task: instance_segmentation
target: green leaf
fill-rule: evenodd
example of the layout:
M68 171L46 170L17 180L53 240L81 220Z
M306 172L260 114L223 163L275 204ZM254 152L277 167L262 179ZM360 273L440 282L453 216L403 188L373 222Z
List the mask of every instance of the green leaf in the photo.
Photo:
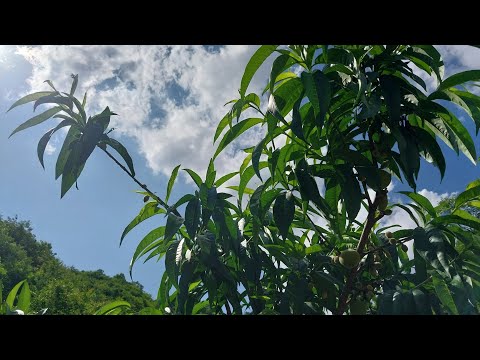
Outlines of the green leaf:
M170 213L167 218L165 233L165 241L168 241L173 238L173 237L177 232L180 228L184 222L183 218Z
M61 188L61 199L71 187L77 180L83 170L86 161L82 161L83 151L83 143L79 140L75 140L71 145L71 150L65 163L62 175Z
M119 309L126 308L131 308L131 304L125 301L118 300L107 304L102 307L98 310L96 311L94 315L108 315L115 310L121 308Z
M227 174L215 181L214 185L218 188L220 186L235 176L239 174L239 172L237 171L235 172L234 172Z
M165 198L165 202L168 203L168 200L170 196L174 183L178 173L178 171L181 165L177 165L173 170L172 173L168 182L167 189L166 197Z
M480 220L477 218L462 210L457 209L452 215L447 215L436 218L433 223L436 224L443 224L447 225L452 224L458 224L462 225L467 226L480 232Z
M277 79L280 74L285 70L289 68L293 65L294 65L296 61L292 57L288 56L290 55L282 54L275 59L273 63L271 72L270 73L269 89L272 94L274 90L274 86L278 79Z
M453 75L444 80L443 81L439 86L437 90L437 91L446 89L471 81L479 81L480 79L480 70L469 70L467 71L461 72Z
M409 192L403 191L398 192L400 193L407 196L420 206L429 213L432 218L435 218L437 215L435 210L433 206L427 198L420 194L416 193Z
M77 123L74 121L69 119L63 121L43 135L39 142L37 146L37 154L40 162L43 168L45 168L44 165L44 158L43 160L45 150L47 145L53 134L61 128L67 126L75 125Z
M313 107L315 115L315 119L317 126L322 127L330 103L331 95L331 91L328 78L320 71L318 70L312 73L302 72L301 77L303 84L305 88L305 92Z
M231 188L238 191L238 198L241 204L244 193L248 193L245 190L249 182L255 174L255 169L254 171L253 166L250 166L245 169L245 171L241 174L240 178L240 182L239 186L234 188L230 187ZM268 166L268 162L260 162L259 165L259 170L264 168Z
M57 179L63 172L67 161L72 150L72 145L80 136L80 129L72 126L67 133L66 137L63 144L56 162L55 179Z
M130 262L129 269L130 277L132 277L132 272L133 266L137 259L142 255L144 250L150 245L157 240L163 236L165 232L165 226L161 226L149 232L140 242L135 250L134 254Z
M35 111L38 106L42 104L49 104L53 103L55 104L62 105L62 104L66 106L70 109L74 106L72 100L66 97L60 96L56 94L51 94L53 95L46 96L39 99L34 103L34 107L33 111Z
M168 275L169 279L173 284L177 290L179 289L178 282L178 266L176 262L176 254L178 246L180 242L180 241L177 240L172 242L167 251L165 257L165 270Z
M420 224L417 218L409 208L404 205L400 204L395 204L391 206L393 207L398 207L402 209L403 210L408 213L413 222L419 227L420 227Z
M215 181L216 175L216 171L215 171L213 159L210 159L209 165L207 169L206 178L205 183L208 188L212 187Z
M459 208L466 203L472 200L477 199L480 195L480 185L473 187L459 194L455 200L455 209Z
M431 315L432 313L430 303L427 295L420 290L418 289L413 289L411 292L413 296L414 301L416 310L415 313L419 315Z
M201 210L201 204L199 198L192 198L187 205L185 212L185 226L188 234L193 241L195 237L198 226L200 222Z
M458 118L448 111L448 114L439 114L443 120L454 133L456 137L455 141L456 140L460 149L469 160L476 166L476 151L474 143L468 131L462 124Z
M5 302L12 310L14 307L14 305L13 305L18 292L20 288L26 281L27 280L22 280L24 281L21 281L14 286L7 296Z
M9 137L20 131L24 130L28 128L39 124L47 120L57 113L61 111L62 109L61 107L57 106L46 111L28 120L19 126L11 133Z
M301 196L304 201L312 201L324 214L326 216L331 213L328 205L325 200L321 197L319 192L318 187L315 181L301 166L296 166L295 173L300 189Z
M222 119L219 123L216 130L214 137L213 144L216 141L226 127L231 124L233 116L232 111L229 111Z
M71 76L73 80L70 92L70 95L73 96L77 87L78 83L78 74L72 74Z
M341 181L341 189L342 195L348 216L351 222L357 217L361 207L362 195L363 195L358 181L353 173L352 169L350 165L338 165L337 168L341 175L340 177Z
M295 210L295 204L293 196L290 191L288 198L285 193L277 197L273 209L273 214L275 223L278 228L280 233L285 240L287 237L288 231L292 222L293 222Z
M261 206L261 197L264 189L264 185L260 185L254 192L251 197L250 200L250 206L249 206L251 214L256 218L260 218Z
M181 314L186 314L185 303L187 302L190 284L194 277L195 264L188 262L182 266L182 270L181 277L179 283L178 305L177 312Z
M55 94L55 92L49 91L42 91L40 92L36 92L25 96L15 102L7 111L8 112L14 108L21 105L25 104L29 102L35 101L43 97Z
M201 178L197 173L190 169L182 169L187 172L198 187L200 187L202 183L203 182Z
M254 75L259 68L263 63L276 49L279 45L262 45L254 54L249 61L246 66L245 71L242 77L240 89L240 96L244 97L249 84Z
M134 218L124 230L121 236L120 247L125 236L135 227L142 222L151 217L155 215L161 214L166 212L161 208L159 208L157 202L148 202L140 211L138 215Z
M24 313L28 313L30 309L31 297L31 293L29 287L28 282L25 281L21 289L20 294L19 294L17 303L16 308L24 311Z
M441 179L443 179L445 172L446 168L446 164L444 156L442 151L435 138L435 135L430 135L426 130L419 128L415 128L415 136L419 139L418 144L422 147L424 152L426 151L428 156L430 156L433 163L440 171Z
M480 186L480 179L477 179L473 181L467 185L466 190L468 190L475 187Z
M132 176L135 176L135 172L134 168L133 161L127 150L121 143L116 140L112 138L110 138L105 135L104 134L103 140L106 144L112 147L123 159L127 165Z
M451 293L447 285L443 279L436 275L433 275L432 280L433 278L433 283L435 291L442 304L449 310L452 314L457 315L459 314L454 301Z
M265 139L262 139L257 145L254 149L252 155L252 163L253 171L254 169L256 175L263 181L260 175L260 171L259 166L260 158L262 154L265 141Z
M380 82L381 88L388 110L390 117L390 124L397 124L400 119L400 109L401 99L399 81L395 76L390 76L380 76Z
M299 138L305 141L305 137L303 133L302 124L302 119L300 110L300 106L303 98L303 95L301 95L294 105L292 115L292 120L290 124L290 127L293 134Z
M224 136L220 142L214 155L213 159L215 159L218 155L223 149L240 135L247 130L252 127L258 124L263 122L263 119L259 118L250 118L243 120L238 123L231 128Z

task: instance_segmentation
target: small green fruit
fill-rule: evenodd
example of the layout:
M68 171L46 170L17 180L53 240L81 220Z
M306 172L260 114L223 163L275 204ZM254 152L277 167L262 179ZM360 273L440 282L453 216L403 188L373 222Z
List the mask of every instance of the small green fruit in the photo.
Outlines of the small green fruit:
M349 305L350 309L350 314L353 315L364 315L367 313L368 307L368 302L364 301L355 300L351 300Z
M369 291L373 291L373 286L369 284L370 285L367 285L366 289Z
M388 238L394 238L393 233L389 231L385 233L385 236Z
M386 195L381 195L379 198L378 205L378 209L382 212L384 212L386 209L388 205L388 199Z
M386 189L389 185L391 181L391 174L383 170L379 172L380 184L380 188L382 189Z
M361 259L361 257L359 253L355 250L351 249L343 251L342 251L339 257L339 262L344 266L349 269L356 267L359 263Z
M391 245L395 245L397 244L397 240L394 238L389 238L389 242Z

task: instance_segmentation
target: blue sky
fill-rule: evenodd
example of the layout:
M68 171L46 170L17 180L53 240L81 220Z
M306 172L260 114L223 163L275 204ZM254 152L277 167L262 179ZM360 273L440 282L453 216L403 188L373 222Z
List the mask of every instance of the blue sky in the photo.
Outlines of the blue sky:
M28 92L46 89L43 80L51 79L58 88L69 89L71 73L79 74L79 94L88 89L88 103L92 112L108 106L120 116L114 118L115 136L129 149L134 161L138 178L163 197L169 172L178 164L203 174L213 153L212 139L215 126L227 110L222 105L235 97L245 65L257 46L231 46L213 47L189 46L50 46L28 47L0 46L0 162L3 166L0 181L0 214L4 217L17 215L21 219L30 220L38 239L48 241L65 264L88 270L102 268L107 274L128 273L128 265L136 245L153 227L163 223L162 217L154 217L131 232L119 249L120 234L142 206L142 197L134 193L138 187L101 152L94 152L79 180L79 191L73 189L60 201L60 181L54 181L54 167L62 136L54 138L45 157L46 172L35 157L38 139L51 127L51 122L7 138L13 129L33 114L30 105L4 113L17 98ZM441 184L438 170L423 162L418 189L435 203L444 194L461 191L467 183L479 177L479 170L463 156L458 157L448 147L445 151L447 163L446 176ZM480 68L480 50L461 46L439 46L447 64L446 75L471 68ZM252 131L217 159L216 166L220 173L235 171L243 159L243 154L233 149L255 145L261 137L261 132ZM156 296L163 265L152 260L143 265L140 261L134 269L134 280L141 282L147 291ZM249 88L257 93L263 89L271 61L263 66ZM193 189L185 177L180 175L172 195L172 200ZM396 211L388 221L409 226L409 217ZM409 188L396 182L393 192ZM472 120L466 119L464 125L473 132ZM475 143L479 152L478 136Z

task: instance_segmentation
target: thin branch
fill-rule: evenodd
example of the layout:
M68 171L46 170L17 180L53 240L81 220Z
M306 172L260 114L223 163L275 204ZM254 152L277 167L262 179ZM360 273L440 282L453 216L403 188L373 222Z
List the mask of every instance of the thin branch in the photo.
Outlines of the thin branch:
M172 211L175 215L181 217L180 213L175 209L170 208L165 202L150 190L148 189L147 185L142 183L133 176L125 166L124 166L109 152L105 148L99 147L101 149L106 153L108 157L109 157L132 179L154 199L168 211Z
M372 229L375 224L375 213L378 206L380 197L380 193L377 192L375 199L372 204L372 207L369 208L369 212L357 247L357 252L362 254L367 242ZM348 298L353 288L353 284L359 269L358 265L352 269L349 274L344 288L340 296L337 309L335 312L336 315L342 315L345 311L347 303Z

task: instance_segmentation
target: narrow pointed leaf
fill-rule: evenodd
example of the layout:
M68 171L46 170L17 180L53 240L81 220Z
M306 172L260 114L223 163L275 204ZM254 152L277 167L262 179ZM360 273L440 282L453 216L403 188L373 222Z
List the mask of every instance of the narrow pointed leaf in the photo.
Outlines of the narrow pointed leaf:
M55 92L49 91L40 91L42 92L38 92L27 95L16 101L7 111L8 112L14 108L21 105L25 104L29 102L35 101L43 97L55 94Z
M132 277L132 272L133 266L138 258L139 258L145 249L154 242L159 239L164 235L165 231L165 226L161 226L149 232L140 242L135 250L134 254L130 262L129 269L130 277Z
M24 311L24 313L28 313L30 309L31 298L31 294L28 282L24 282L19 295L18 297L18 301L16 307L18 309L20 309Z
M131 157L127 150L121 143L116 140L112 138L110 138L105 135L104 134L103 140L106 144L113 148L123 159L127 165L132 176L135 176L135 172L132 158Z
M278 228L281 235L286 239L291 223L293 222L295 210L295 205L293 195L292 197L291 192L287 198L286 194L282 194L276 198L273 210L274 221Z
M198 187L200 187L202 183L202 179L201 178L197 173L190 169L182 169L187 172Z
M437 276L433 276L433 283L435 291L438 297L442 303L452 314L457 315L459 314L454 301L451 293L447 285L443 279Z
M262 45L254 54L249 61L246 66L245 71L242 77L240 89L240 95L242 98L245 94L249 84L251 80L256 72L264 62L276 49L279 45Z
M125 236L135 227L142 222L151 217L155 215L161 214L166 212L161 208L159 208L157 202L149 202L141 209L139 213L129 224L124 230L121 236L120 247Z
M455 200L455 208L457 209L469 201L476 199L480 196L480 185L473 187L459 194Z
M435 210L433 206L427 198L420 194L416 193L409 192L403 191L398 192L400 193L407 196L420 206L429 213L434 219L437 215Z
M171 214L168 214L165 231L165 241L168 241L173 238L173 237L177 232L180 228L184 222L183 218L170 213Z
M14 286L7 296L5 303L12 309L14 308L14 304L13 306L16 297L19 290L26 281L27 280L22 280L24 281L21 281Z
M444 80L443 81L440 85L437 90L441 90L456 86L471 81L479 81L480 79L480 70L469 70L467 71L461 72L453 75Z
M200 222L201 210L201 204L199 199L195 197L195 198L191 199L187 205L185 211L185 226L190 239L194 240L196 233L197 229Z
M9 137L20 131L24 130L28 128L39 124L42 123L50 118L54 115L62 110L62 108L60 107L55 107L53 108L48 110L28 120L19 126L11 133Z
M95 315L107 315L117 309L122 308L131 308L131 304L125 301L118 300L107 304L100 308L99 310L95 312Z
M45 168L44 165L44 160L43 158L45 150L49 141L53 135L56 131L63 127L68 126L76 125L76 124L75 120L67 119L58 124L55 128L53 128L43 135L39 142L37 146L37 154L40 162L43 168Z
M168 182L167 189L166 197L165 198L165 202L168 203L168 200L170 196L171 192L172 189L178 173L178 171L181 165L177 165L173 170L172 173Z
M238 123L231 128L224 136L220 142L217 148L213 158L215 159L222 150L234 140L243 133L247 130L254 126L263 122L263 119L259 118L249 118L244 120L243 120Z

